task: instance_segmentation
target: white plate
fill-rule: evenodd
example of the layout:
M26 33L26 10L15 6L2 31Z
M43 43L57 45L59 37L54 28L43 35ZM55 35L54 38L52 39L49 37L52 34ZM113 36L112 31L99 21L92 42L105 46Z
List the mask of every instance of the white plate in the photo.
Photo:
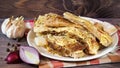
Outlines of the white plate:
M89 56L91 55L89 55L81 58L75 59L77 58L63 57L58 55L54 55L48 52L45 48L41 47L39 47L35 44L34 39L35 35L33 31L34 30L30 30L27 36L27 41L29 45L30 46L35 47L41 55L45 56L46 57L58 60L67 61L84 61L93 59L98 58L107 54L113 50L114 50L117 45L118 41L118 36L116 32L115 31L112 33L110 33L114 35L112 35L113 41L113 42L110 46L99 51L98 54L94 55ZM108 26L109 25L109 27L114 27L114 26L106 22L98 21L100 20L85 17L81 17L89 20L91 20L91 22L97 22L103 24L104 26ZM106 25L107 23L108 25Z

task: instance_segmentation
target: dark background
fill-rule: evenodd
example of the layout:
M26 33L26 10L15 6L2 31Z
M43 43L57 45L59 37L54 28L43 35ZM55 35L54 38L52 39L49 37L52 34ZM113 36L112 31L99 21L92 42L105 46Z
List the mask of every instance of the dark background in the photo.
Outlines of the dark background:
M14 16L24 16L26 18L33 18L38 17L38 15L47 13L52 12L57 13L62 15L63 12L68 11L73 13L77 15L92 17L97 18L119 18L120 16L120 0L0 0L0 18L4 18Z

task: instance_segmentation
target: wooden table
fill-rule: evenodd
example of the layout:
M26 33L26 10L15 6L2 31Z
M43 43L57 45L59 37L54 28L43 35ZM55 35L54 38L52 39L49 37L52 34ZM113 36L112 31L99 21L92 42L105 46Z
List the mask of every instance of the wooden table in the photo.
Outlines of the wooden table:
M6 64L6 62L4 60L8 53L6 52L6 48L8 48L7 44L8 44L9 41L11 44L14 43L18 43L22 45L28 45L26 39L25 38L23 39L19 42L18 42L15 40L7 38L6 36L2 34L1 29L0 32L0 68L37 68L37 66L29 65L24 63L18 64ZM120 67L120 63L108 63L108 64L94 65L87 66L83 66L80 68L119 68ZM101 19L99 20L107 21L113 24L115 24L120 23L120 19L116 19L110 18L112 19ZM0 19L0 26L1 24L2 23L4 19ZM79 68L79 67L75 67L78 68Z
M25 17L26 18L31 18L38 17L39 14L43 14L51 12L57 13L62 15L64 13L62 12L68 11L78 15L93 17L106 18L106 17L109 18L117 18L119 17L120 19L120 10L117 9L120 9L120 0L0 0L0 18L4 18L9 17L13 15L14 16L21 16L21 15Z

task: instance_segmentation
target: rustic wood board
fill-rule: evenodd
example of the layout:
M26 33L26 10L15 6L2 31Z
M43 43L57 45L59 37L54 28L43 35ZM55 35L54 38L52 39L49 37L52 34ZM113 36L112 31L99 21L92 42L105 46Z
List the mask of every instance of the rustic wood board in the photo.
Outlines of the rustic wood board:
M120 10L119 11L120 7L120 0L0 0L0 18L4 18L12 16L21 16L21 15L28 18L33 18L38 17L38 15L47 13L52 12L57 13L62 15L63 12L68 11L78 15L93 17L102 18L116 18L120 17L120 12L119 14Z

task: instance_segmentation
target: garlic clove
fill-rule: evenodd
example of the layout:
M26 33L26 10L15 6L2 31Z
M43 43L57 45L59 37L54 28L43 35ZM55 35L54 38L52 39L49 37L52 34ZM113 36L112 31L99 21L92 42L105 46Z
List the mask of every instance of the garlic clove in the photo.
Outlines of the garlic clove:
M23 37L24 36L25 28L23 27L17 26L16 25L15 32L13 35L14 39L16 37Z
M2 33L5 34L7 29L6 26L9 25L7 24L11 22L9 22L10 20L9 19L11 18L8 18L4 20L1 26Z
M6 19L5 20L2 24L1 28L2 30L3 35L4 34L9 38L19 38L23 37L26 29L24 21L24 19L21 15L21 17L18 17L14 19L12 18L14 17Z
M10 27L7 31L6 29L6 33L5 33L8 38L14 37L13 36L13 34L14 28L11 27L15 27L13 25L11 26Z

